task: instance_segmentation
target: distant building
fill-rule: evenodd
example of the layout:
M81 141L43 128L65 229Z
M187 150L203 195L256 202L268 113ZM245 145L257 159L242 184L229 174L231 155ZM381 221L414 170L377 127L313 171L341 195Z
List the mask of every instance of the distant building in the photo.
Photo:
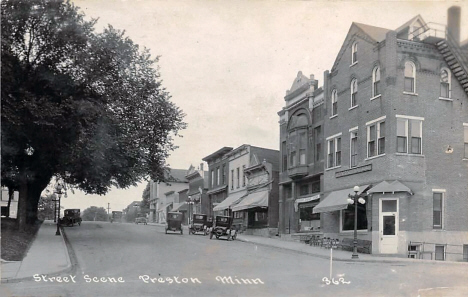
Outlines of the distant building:
M9 196L9 192L7 188L2 188L1 193L1 198L0 203L1 209L1 216L4 217L17 218L18 201L19 197L19 192L15 191L13 194L12 200L10 201L10 205L8 209Z

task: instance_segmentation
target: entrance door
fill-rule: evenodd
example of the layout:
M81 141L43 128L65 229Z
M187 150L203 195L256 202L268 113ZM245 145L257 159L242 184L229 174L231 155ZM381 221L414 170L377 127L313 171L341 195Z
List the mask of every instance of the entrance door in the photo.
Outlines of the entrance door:
M380 249L380 253L385 254L393 254L398 252L398 234L399 230L398 205L398 199L384 198L380 199L379 225Z

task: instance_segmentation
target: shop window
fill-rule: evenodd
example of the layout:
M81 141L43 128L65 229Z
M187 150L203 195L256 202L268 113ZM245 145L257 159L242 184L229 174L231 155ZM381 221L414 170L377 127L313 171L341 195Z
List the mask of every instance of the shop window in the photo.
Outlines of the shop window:
M309 221L320 220L320 213L313 213L313 207L306 207L304 208L300 208L300 220L303 221Z
M357 203L348 206L346 210L342 210L341 213L342 231L349 231L354 230L354 222L355 208L355 204L357 204L358 209L357 210L357 230L367 230L368 228L367 213L366 213L367 197L363 199L365 199L366 203L364 204Z
M258 222L263 222L267 221L267 217L268 213L266 212L255 212L255 221Z
M445 246L443 245L435 245L435 260L445 261Z
M244 212L240 211L236 212L234 212L233 215L235 219L242 219L244 216Z
M442 68L440 74L440 97L443 98L451 98L451 75L449 70L445 68Z
M357 106L357 98L358 86L357 79L353 79L351 83L351 108Z
M443 193L438 192L434 192L433 195L433 229L442 229L443 221Z
M368 158L376 156L385 154L385 116L384 118L373 122L367 125L367 156Z
M414 93L416 92L415 88L416 78L416 70L414 63L408 61L408 62L405 63L404 78L404 91L408 93Z
M397 115L397 152L399 153L422 154L422 124L423 118L408 117L402 116Z
M380 89L380 67L378 66L376 67L375 67L372 73L372 96L373 98L378 96L381 94Z

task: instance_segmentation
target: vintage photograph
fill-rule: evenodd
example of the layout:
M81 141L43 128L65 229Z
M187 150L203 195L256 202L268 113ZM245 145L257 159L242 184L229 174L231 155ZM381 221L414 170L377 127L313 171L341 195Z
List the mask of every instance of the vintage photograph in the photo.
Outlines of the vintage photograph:
M3 0L1 4L1 296L254 296L415 296L468 296L468 1L353 1L89 0Z

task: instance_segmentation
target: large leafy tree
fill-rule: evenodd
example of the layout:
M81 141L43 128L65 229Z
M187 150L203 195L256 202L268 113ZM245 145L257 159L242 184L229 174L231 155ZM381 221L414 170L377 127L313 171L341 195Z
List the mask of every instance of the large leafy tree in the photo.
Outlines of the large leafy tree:
M108 221L109 218L106 209L102 207L101 207L92 206L87 208L82 212L81 217L83 221Z
M1 116L2 156L1 161L2 185L20 191L19 208L20 226L37 219L37 208L40 194L53 177L60 178L71 187L78 188L88 193L104 194L113 186L124 188L133 185L147 177L157 180L164 180L165 161L171 151L175 149L172 138L187 125L183 121L183 112L170 101L170 94L163 88L157 65L157 58L152 58L148 49L141 49L120 31L109 26L100 33L94 31L95 20L86 21L83 14L69 2L58 0L7 0L1 2L2 24L1 67L2 97Z

